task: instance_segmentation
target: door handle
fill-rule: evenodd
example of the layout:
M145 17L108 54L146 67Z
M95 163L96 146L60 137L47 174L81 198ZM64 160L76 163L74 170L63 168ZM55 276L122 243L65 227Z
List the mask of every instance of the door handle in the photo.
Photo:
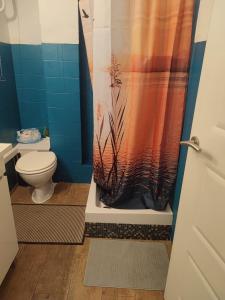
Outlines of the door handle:
M201 149L199 145L200 144L199 141L198 137L194 136L192 137L191 138L191 139L187 141L180 141L180 145L184 145L192 148L196 151L199 152L201 151Z

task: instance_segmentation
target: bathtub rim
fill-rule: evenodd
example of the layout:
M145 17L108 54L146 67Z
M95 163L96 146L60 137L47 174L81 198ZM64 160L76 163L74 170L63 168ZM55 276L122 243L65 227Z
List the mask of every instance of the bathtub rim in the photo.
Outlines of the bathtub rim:
M88 196L87 204L85 212L85 222L94 223L105 223L128 224L153 225L172 225L173 214L169 204L168 203L167 207L165 211L157 211L150 209L139 209L135 210L107 208L101 207L97 205L97 189L96 184L92 177L92 179Z

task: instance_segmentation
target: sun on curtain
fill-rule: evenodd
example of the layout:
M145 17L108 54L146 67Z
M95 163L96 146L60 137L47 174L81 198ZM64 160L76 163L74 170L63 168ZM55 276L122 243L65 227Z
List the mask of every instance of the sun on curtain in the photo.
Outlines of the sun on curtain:
M184 109L187 83L192 30L192 24L194 5L194 0L95 0L92 7L93 15L92 37L93 41L93 51L90 57L90 65L93 72L94 107L94 179L100 190L101 201L109 207L139 209L147 208L159 210L164 210L170 198L175 182Z

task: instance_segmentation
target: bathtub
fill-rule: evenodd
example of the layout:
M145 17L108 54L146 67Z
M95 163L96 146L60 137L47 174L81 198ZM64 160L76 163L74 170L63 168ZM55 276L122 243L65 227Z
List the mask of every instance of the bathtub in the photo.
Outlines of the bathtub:
M97 188L95 183L93 179L92 179L90 188L88 198L85 214L85 223L105 223L110 224L108 223L119 224L127 224L150 225L172 225L173 214L171 209L169 205L167 207L165 211L156 211L149 209L139 209L135 210L107 208L105 208L103 203L99 201L99 197Z

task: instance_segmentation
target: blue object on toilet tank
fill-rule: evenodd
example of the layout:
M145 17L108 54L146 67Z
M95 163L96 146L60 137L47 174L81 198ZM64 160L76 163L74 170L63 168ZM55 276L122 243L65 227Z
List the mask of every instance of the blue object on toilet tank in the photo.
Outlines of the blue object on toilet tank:
M20 143L28 144L31 143L35 143L41 140L41 135L40 131L36 128L29 128L27 129L22 129L19 131L17 131L17 141Z

